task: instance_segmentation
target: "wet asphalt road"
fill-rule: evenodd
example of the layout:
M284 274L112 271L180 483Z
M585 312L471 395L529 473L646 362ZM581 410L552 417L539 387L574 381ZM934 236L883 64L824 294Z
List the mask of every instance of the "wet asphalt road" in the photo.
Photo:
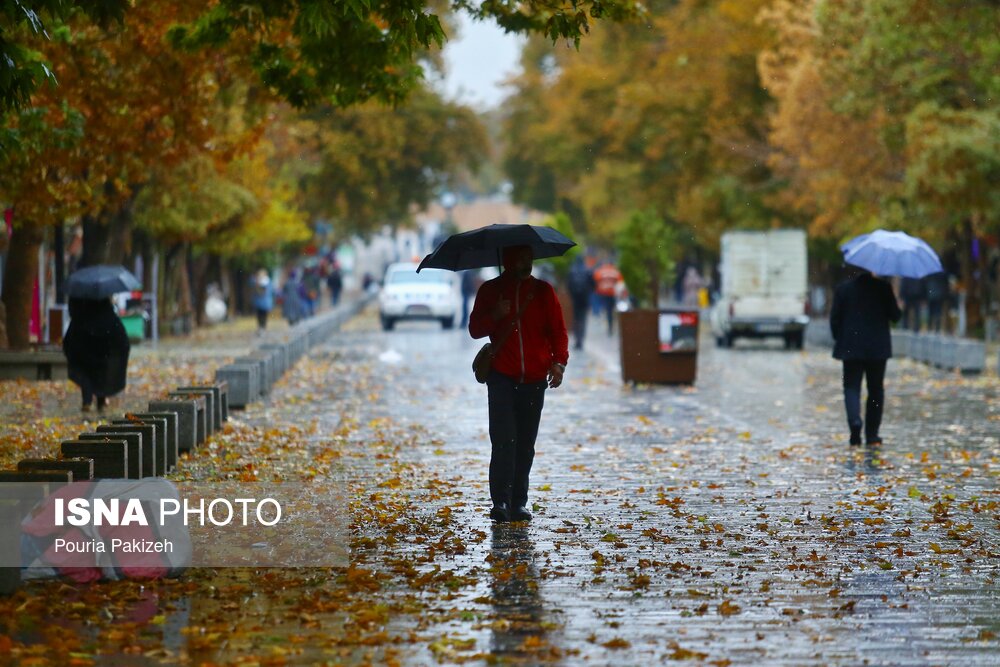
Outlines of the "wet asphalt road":
M351 405L359 423L379 420L420 435L403 454L417 477L446 481L451 493L427 503L429 512L447 504L455 513L460 535L490 535L442 565L478 577L478 583L447 602L489 623L442 622L441 635L476 639L468 650L480 658L533 662L632 664L690 658L717 664L997 664L1000 647L1000 512L1000 415L996 377L964 378L903 361L890 362L882 448L849 448L839 392L839 366L824 348L790 353L766 342L717 351L704 336L695 387L630 387L620 382L616 341L594 326L584 352L572 351L565 387L547 392L531 486L536 519L528 525L492 526L488 519L486 389L475 383L469 365L480 344L462 331L442 331L434 324L404 323L391 333L380 332L370 312L331 339L319 354L335 355L369 377L373 393ZM377 482L377 472L361 463L350 474ZM408 658L418 663L431 658L417 649Z

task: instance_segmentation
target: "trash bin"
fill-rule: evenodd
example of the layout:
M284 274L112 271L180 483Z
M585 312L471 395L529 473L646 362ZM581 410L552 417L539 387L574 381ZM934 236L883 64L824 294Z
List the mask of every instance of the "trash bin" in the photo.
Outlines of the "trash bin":
M633 310L619 313L621 364L623 381L637 383L682 384L693 384L696 380L699 321L699 313L695 310L664 309L660 310Z
M129 314L121 315L120 318L123 324L129 339L133 341L142 341L145 337L145 315L140 313Z

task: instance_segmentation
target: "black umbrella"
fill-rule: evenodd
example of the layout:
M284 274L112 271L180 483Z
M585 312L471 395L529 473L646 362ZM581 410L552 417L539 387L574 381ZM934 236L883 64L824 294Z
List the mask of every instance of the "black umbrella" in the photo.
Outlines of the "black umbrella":
M99 299L106 298L116 293L141 289L141 284L133 274L121 266L103 265L97 265L77 270L68 277L67 288L68 297L87 299Z
M535 259L560 256L577 244L561 233L549 227L524 224L495 224L450 236L421 261L417 271L426 268L437 268L455 271L500 265L501 249L513 246L531 246Z

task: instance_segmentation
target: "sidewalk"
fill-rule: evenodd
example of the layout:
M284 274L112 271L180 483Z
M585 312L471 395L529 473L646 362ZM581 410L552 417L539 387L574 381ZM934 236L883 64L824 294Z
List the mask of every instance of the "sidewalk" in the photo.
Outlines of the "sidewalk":
M608 664L805 665L993 665L998 654L1000 489L997 384L985 378L960 378L905 362L891 364L884 448L848 448L842 422L837 366L826 351L787 352L765 345L726 350L704 347L696 387L624 387L614 367L616 343L595 326L585 352L572 354L565 387L547 393L529 499L536 517L530 524L496 525L488 521L486 389L474 383L469 365L479 345L464 333L416 323L382 333L371 307L291 372L266 403L255 404L184 465L194 479L222 479L247 474L300 482L306 495L312 480L341 479L352 498L351 567L343 569L191 571L182 580L72 587L53 582L32 584L0 606L0 619L21 655L55 656L56 645L96 664L118 664L131 655L166 664ZM40 618L60 630L50 635L38 630Z

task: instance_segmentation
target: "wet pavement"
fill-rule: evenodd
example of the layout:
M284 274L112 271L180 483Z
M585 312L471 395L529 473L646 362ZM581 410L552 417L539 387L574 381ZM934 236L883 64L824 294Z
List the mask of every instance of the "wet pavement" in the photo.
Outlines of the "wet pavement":
M225 432L183 463L182 478L207 479L244 475L342 479L352 498L351 566L345 569L193 571L176 581L79 586L36 582L0 605L17 611L0 654L59 663L60 645L73 647L80 664L644 664L683 660L716 665L998 664L1000 638L1000 383L995 376L965 378L904 361L890 361L882 448L849 448L839 392L839 366L823 348L791 353L762 343L718 351L704 338L695 387L631 387L619 379L616 342L595 326L584 352L572 352L565 386L547 392L531 485L532 523L492 525L488 518L486 388L475 383L469 364L481 343L431 324L401 323L394 332L381 332L371 308L293 368L267 401L238 414ZM50 627L40 630L29 622L42 613ZM52 600L82 601L53 608Z

